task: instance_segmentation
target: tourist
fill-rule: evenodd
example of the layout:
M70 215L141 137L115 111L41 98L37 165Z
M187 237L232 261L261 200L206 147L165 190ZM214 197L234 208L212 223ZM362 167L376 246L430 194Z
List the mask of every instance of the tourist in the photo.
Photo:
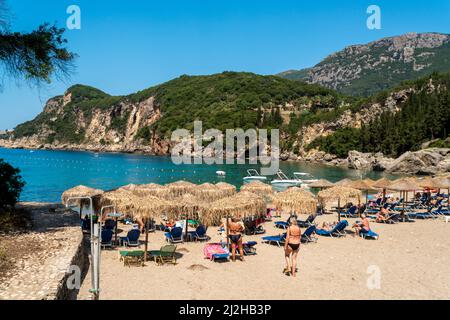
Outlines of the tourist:
M379 212L377 213L376 218L376 222L380 223L387 222L389 219L389 210L383 206Z
M369 220L366 215L367 214L363 214L361 215L362 221L358 223L356 223L352 226L355 230L355 235L359 236L362 233L367 233L370 231L370 227Z
M241 261L244 261L243 245L242 238L242 234L245 230L243 226L239 221L237 218L232 218L227 227L229 234L229 238L231 243L232 255L232 259L234 263L236 260L236 246L238 246Z
M299 251L301 239L301 230L298 224L296 216L291 216L290 220L290 224L288 228L287 228L285 244L284 249L285 249L285 253L286 267L284 271L287 275L291 275L296 278L296 274L297 256Z

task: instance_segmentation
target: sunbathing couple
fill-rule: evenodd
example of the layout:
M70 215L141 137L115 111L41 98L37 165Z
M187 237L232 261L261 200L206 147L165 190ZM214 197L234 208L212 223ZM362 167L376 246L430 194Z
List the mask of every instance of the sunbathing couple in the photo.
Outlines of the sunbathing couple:
M393 223L395 222L394 219L397 215L396 213L388 209L383 206L380 211L376 214L376 222L379 223Z

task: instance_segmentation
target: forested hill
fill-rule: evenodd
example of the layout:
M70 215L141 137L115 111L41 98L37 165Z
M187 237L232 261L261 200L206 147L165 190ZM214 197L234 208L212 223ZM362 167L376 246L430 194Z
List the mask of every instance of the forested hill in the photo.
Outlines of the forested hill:
M380 116L367 123L363 123L360 128L351 127L341 128L337 130L332 134L325 137L319 137L310 144L307 149L317 148L322 151L342 157L347 157L348 152L352 150L375 153L379 152L392 157L397 157L408 151L413 151L421 149L422 144L429 142L430 147L450 147L450 73L445 74L434 74L416 81L406 83L395 91L405 89L409 90L409 97L400 104L398 109L390 109L382 112ZM386 92L377 99L381 102L383 97L388 97Z

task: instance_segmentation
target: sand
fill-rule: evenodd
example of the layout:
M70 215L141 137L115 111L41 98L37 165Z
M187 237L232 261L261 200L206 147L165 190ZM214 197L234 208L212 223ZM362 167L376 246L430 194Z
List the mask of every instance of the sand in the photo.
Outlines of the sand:
M300 246L299 271L297 278L289 277L283 274L284 262L283 248L261 243L261 236L245 236L246 241L254 240L258 241L256 256L246 257L246 261L219 263L204 259L203 252L204 243L187 243L178 245L178 251L183 254L176 265L157 266L154 262L147 262L145 267L124 267L118 257L118 249L102 251L101 274L101 290L100 299L129 299L134 300L151 299L223 299L230 300L245 299L415 299L450 299L450 224L440 219L390 225L372 223L372 229L381 235L379 240L366 240L349 234L343 239L320 237L317 243ZM165 244L163 232L150 233L149 249L158 249ZM89 299L90 273L83 282L78 299ZM274 222L266 222L266 235L280 234L282 230L274 228ZM221 240L216 228L207 230L213 241ZM317 221L335 221L337 216L320 216ZM379 270L379 288L377 285L376 274ZM207 268L192 267L198 264ZM348 219L350 224L356 219ZM285 216L279 220L287 220Z

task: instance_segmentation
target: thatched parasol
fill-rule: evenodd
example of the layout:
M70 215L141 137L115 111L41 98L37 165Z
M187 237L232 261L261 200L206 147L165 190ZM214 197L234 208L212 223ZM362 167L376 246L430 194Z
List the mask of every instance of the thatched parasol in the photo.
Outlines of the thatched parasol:
M92 210L97 211L99 210L99 203L98 205L100 195L104 193L104 190L96 189L81 185L72 188L64 191L61 197L61 200L64 205L68 204L68 200L71 198L88 197L92 199L92 203L93 207ZM88 202L87 198L86 200L79 199L74 202L79 206L79 214L81 220L83 207ZM92 215L95 212L91 212Z
M81 185L80 185L73 188L67 190L62 193L61 199L63 204L66 204L68 199L70 198L83 197L95 197L100 195L104 193L104 191L99 189L96 189Z
M346 178L344 179L343 179L335 183L334 182L334 186L344 186L349 187L347 186L353 182L353 180Z
M261 196L265 198L270 198L270 197L274 192L272 186L271 186L260 181L253 181L247 184L246 184L241 187L241 191L251 192Z
M169 197L171 198L175 198L183 195L187 193L193 193L196 187L196 185L190 182L184 181L176 181L178 182L171 183L166 185L166 189L167 187L169 191Z
M323 190L324 189L329 188L334 186L334 184L329 181L325 179L321 179L319 180L310 184L309 185L310 188L315 188Z
M340 222L340 214L341 202L347 202L356 198L359 202L362 194L360 190L348 187L338 186L334 186L334 187L318 192L318 198L320 203L325 206L327 202L338 200L338 218Z
M379 189L382 189L383 193L383 202L386 195L386 190L387 186L388 186L393 182L388 179L383 177L383 178L380 179L376 181L372 184L372 187Z
M317 201L311 193L303 190L299 188L295 188L300 190L293 190L289 189L283 192L280 192L273 196L273 203L277 209L281 210L285 210L299 214L310 214L316 212L317 208Z
M416 181L417 185L423 188L435 188L437 184L437 181L436 181L430 177L426 177L421 179L416 179Z
M420 190L421 188L415 181L415 179L411 178L400 178L391 183L387 188L387 189L395 191L399 191L404 196L402 212L403 220L405 219L404 213L405 211L405 205L408 201L408 192L411 191Z
M227 192L225 192L225 189L222 189L213 184L209 183L205 183L200 185L195 186L192 192L197 198L203 201L214 201L222 198L227 196Z
M225 197L235 195L237 191L235 186L224 182L221 182L216 184L216 186L220 189L221 189Z
M368 203L368 196L369 190L375 190L375 188L365 180L355 180L357 181L353 181L347 185L349 187L363 191L365 191L366 195L366 203Z
M131 184L120 188L129 191L130 191L137 195L141 196L145 196L148 195L153 196L164 199L170 198L170 192L168 188L167 187L152 183L148 184L137 185Z
M445 176L441 177L437 177L432 180L435 182L435 187L439 189L447 189L448 194L448 208L450 211L450 175L446 177Z

